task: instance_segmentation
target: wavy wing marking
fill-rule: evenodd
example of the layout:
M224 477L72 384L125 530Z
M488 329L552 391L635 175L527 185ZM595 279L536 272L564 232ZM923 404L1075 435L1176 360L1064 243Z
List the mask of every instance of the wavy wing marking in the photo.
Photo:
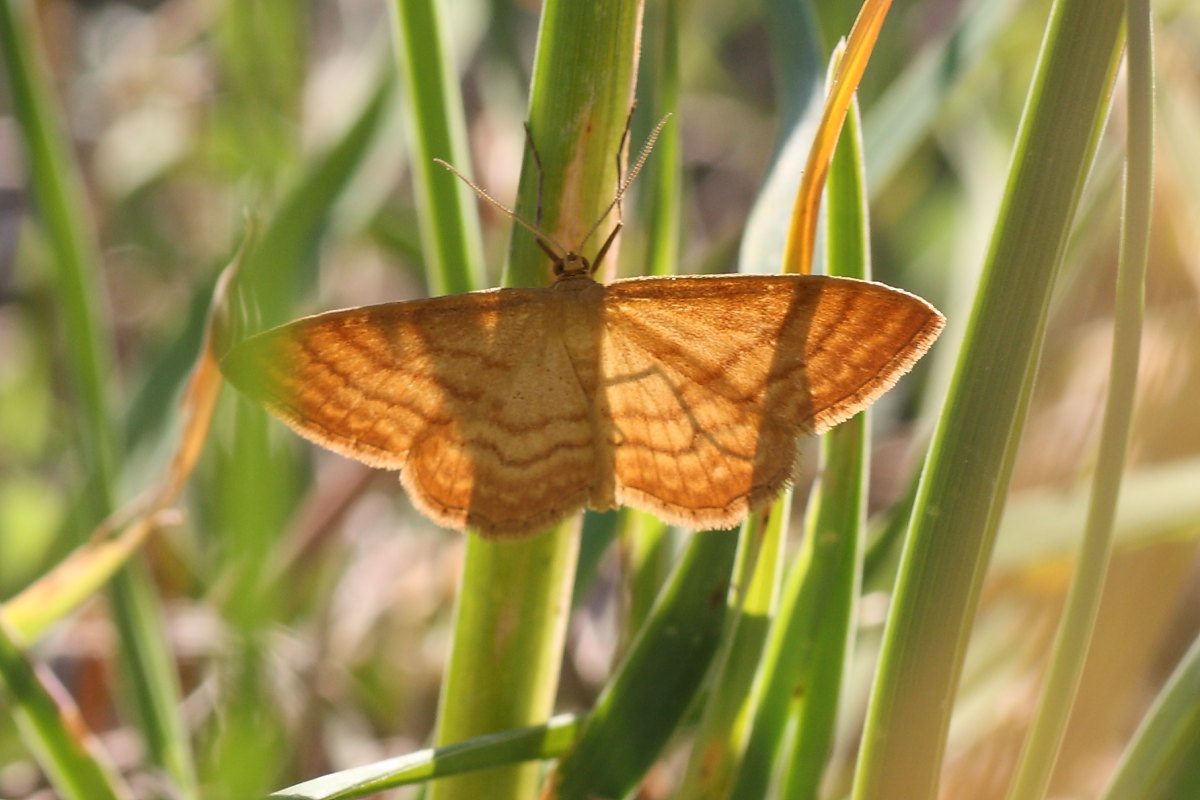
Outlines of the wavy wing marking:
M676 524L694 528L729 527L772 498L790 481L796 459L798 436L820 433L870 404L912 366L941 330L941 316L921 299L879 284L812 276L737 276L621 280L607 287L604 342L601 363L604 392L597 400L604 427L596 436L610 444L618 501L651 511Z
M311 441L373 466L401 470L401 480L417 507L441 525L458 529L474 527L490 537L530 533L549 526L585 505L593 474L593 447L589 409L553 321L554 302L547 289L490 291L340 311L303 319L250 338L229 352L221 367L233 383Z

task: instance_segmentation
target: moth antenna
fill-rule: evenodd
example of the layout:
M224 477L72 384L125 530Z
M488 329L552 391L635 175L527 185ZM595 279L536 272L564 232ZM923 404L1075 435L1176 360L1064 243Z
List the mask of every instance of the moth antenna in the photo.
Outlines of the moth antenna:
M625 165L625 149L631 134L633 117L637 106L636 96L631 102L626 118L624 127L615 158L618 183L622 181L626 172ZM619 225L623 224L623 204L619 201L615 207Z
M661 131L672 115L668 112L659 121L648 137L640 152L639 156L631 169L619 186L612 200L582 239L579 246L580 251L587 241L595 232L606 218L620 202L634 180L642 169Z
M435 162L449 171L466 184L481 198L527 229L537 237L547 242L555 247L561 255L557 257L565 257L570 251L542 230L524 219L513 210L496 199L466 176L451 164L439 158L433 158Z

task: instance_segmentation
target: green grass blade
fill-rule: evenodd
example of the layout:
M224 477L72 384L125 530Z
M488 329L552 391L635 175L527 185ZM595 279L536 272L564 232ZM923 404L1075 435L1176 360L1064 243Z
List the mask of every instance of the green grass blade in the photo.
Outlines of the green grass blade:
M99 257L91 232L81 180L69 155L70 150L38 45L38 32L32 23L31 4L22 0L1 0L0 5L0 53L5 67L13 112L21 132L36 209L54 260L68 370L80 402L76 405L83 417L77 427L84 462L95 483L91 500L97 519L111 512L117 452L108 388L114 358L99 300L104 296L98 276Z
M639 115L642 124L633 126L630 145L633 149L648 136L650 127L668 113L676 115L660 134L653 153L639 179L648 245L644 268L638 265L636 274L667 275L679 272L682 144L683 120L677 116L680 87L679 66L679 0L664 0L652 3L645 10L645 32L642 44L642 61L638 86L638 107L651 113Z
M611 510L603 513L593 513L584 515L571 603L572 609L577 608L588 600L590 591L596 580L598 571L610 546L617 538L618 530L626 523L623 511ZM653 517L651 524L657 525L659 521Z
M745 743L751 690L771 619L777 606L780 568L790 513L790 505L776 504L764 512L752 513L737 532L738 542L730 590L728 594L725 627L692 743L688 762L678 794L679 798L725 797Z
M671 568L677 550L675 530L652 514L625 507L619 514L618 528L620 535L617 546L625 584L624 591L628 598L621 623L621 637L617 653L625 651L636 633L648 618Z
M753 513L741 527L734 570L734 589L728 600L730 617L699 727L692 745L690 759L679 794L679 798L727 798L746 747L752 715L760 692L754 691L769 631L779 605L779 587L790 519L792 493L790 489L768 511Z
M65 331L68 366L83 414L78 433L84 462L92 480L86 522L94 525L113 511L119 444L108 392L113 359L107 330L97 305L100 297L99 263L83 193L54 107L55 103L37 47L38 39L24 3L0 2L0 37L14 110L20 126L39 217L53 253ZM186 795L195 781L181 717L178 685L172 670L163 628L145 572L136 567L117 573L112 584L113 615L141 716L143 733L151 759L165 768Z
M680 797L713 798L725 796L735 779L745 750L758 693L754 691L767 634L779 603L779 587L793 495L789 488L765 514L755 514L743 525L735 582L742 596L731 599L735 606L688 765ZM777 272L782 264L791 207L807 156L814 125L820 114L821 51L816 24L808 4L771 3L767 5L783 120L782 132L773 161L747 222L739 253L739 271L763 273Z
M173 659L166 638L165 624L148 568L135 560L113 578L114 620L121 637L122 651L129 669L131 687L139 708L146 747L154 762L162 765L175 781L179 792L185 797L196 797L195 770L185 722L181 713L181 692Z
M439 157L469 175L471 171L465 119L458 78L438 2L431 0L396 0L391 4L400 73L403 79L408 126L423 252L430 293L437 295L465 292L485 286L482 239L474 192L432 161Z
M804 581L791 611L796 619L784 648L802 654L799 669L792 673L789 689L797 732L789 756L784 761L782 798L817 798L825 766L832 752L843 681L850 658L860 586L869 472L869 418L866 410L829 432L822 441L823 468L813 503L803 548L795 568ZM826 251L829 275L870 279L869 236L863 150L857 104L852 104L831 163L826 194Z
M60 705L12 636L7 625L0 624L0 674L9 690L8 700L14 705L13 714L27 742L63 800L126 800L133 796L105 759L93 750L97 745L78 717L78 709Z
M855 780L855 799L934 797L936 793L949 716L984 573L1005 496L1019 433L1027 408L1050 295L1080 192L1106 111L1121 39L1123 4L1117 0L1064 0L1055 4L1022 123L1007 188L964 346L918 494L869 708Z
M141 384L128 402L124 430L124 443L127 452L132 452L142 445L148 446L170 435L176 414L175 401L181 388L191 373L196 355L200 349L211 304L215 280L202 280L195 288L178 332L167 345L152 357L151 362L141 375Z
M766 513L755 514L743 525L735 576L738 593L731 600L734 606L727 632L681 788L680 797L723 798L735 779L748 740L756 695L753 690L772 618L776 613L793 493L789 488ZM778 272L782 263L791 210L821 106L822 53L810 4L768 3L772 52L775 62L783 122L774 157L746 224L739 252L739 271L754 273Z
M554 758L566 751L577 738L586 718L572 714L563 714L553 717L543 725L505 731L444 747L419 751L378 762L326 775L273 793L270 797L276 800L346 800L367 796L391 788L516 762Z
M1196 767L1200 762L1200 639L1196 639L1161 691L1124 752L1111 782L1102 796L1102 800L1164 800L1194 796L1200 793L1200 779Z
M866 492L867 434L866 415L859 415L837 427L821 442L823 461L822 478L814 495L806 537L784 585L783 597L763 661L750 737L732 797L766 797L778 764L784 765L782 797L814 797L831 747L854 609L858 593ZM826 247L829 274L867 278L865 203L857 113L852 107L831 165L827 192ZM789 758L782 758L789 728L795 730Z
M781 555L786 537L787 514L754 515L739 532L738 550L734 568L734 589L727 598L725 629L709 686L713 688L706 701L679 797L713 796L727 785L744 743L746 704L778 593ZM665 128L650 168L664 164L647 179L654 182L649 201L652 243L649 271L659 275L677 270L678 235L679 137L685 121L680 120ZM639 98L649 97L652 108L660 95L666 110L675 106L678 94L678 3L652 4L647 11L647 37L653 37L642 73L645 86ZM790 506L791 492L787 492L776 510Z
M1078 689L1097 619L1112 550L1116 512L1130 436L1138 372L1144 308L1145 283L1151 216L1153 172L1153 73L1148 0L1128 0L1128 148L1121 251L1116 282L1115 321L1108 392L1102 425L1100 446L1082 546L1034 721L1024 745L1009 797L1015 800L1039 800L1046 794Z
M726 531L707 531L695 533L652 613L618 671L598 699L576 746L562 761L555 778L558 797L570 800L592 798L622 798L634 789L674 731L705 676L720 639L732 566L737 548L737 537Z

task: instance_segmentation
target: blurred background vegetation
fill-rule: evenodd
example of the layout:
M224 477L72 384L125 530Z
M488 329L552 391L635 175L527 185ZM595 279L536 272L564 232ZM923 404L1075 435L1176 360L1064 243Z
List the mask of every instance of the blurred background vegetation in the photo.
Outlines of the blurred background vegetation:
M294 219L294 228L271 228L269 257L288 260L294 280L278 316L427 295L403 122L395 96L392 26L385 3L339 0L75 2L44 0L31 5L87 203L85 215L101 264L94 290L108 408L89 407L68 367L75 334L44 232L33 222L22 147L5 88L0 91L0 598L12 597L65 556L104 515L80 419L105 413L121 433L111 496L121 505L158 479L180 432L176 403L196 355L216 276L235 251L249 218ZM253 797L312 776L427 746L444 668L463 540L415 514L392 476L316 451L227 392L177 520L148 542L144 555L183 699L177 712L204 797ZM1159 116L1146 323L1128 473L1117 526L1118 547L1100 623L1054 784L1064 797L1094 797L1149 702L1200 629L1200 193L1200 9L1190 0L1155 4ZM948 315L949 329L926 362L879 405L870 496L871 510L889 508L905 490L949 378L1001 196L1018 121L1050 4L1045 0L913 0L894 7L861 88L875 278L925 296ZM1039 677L1070 576L1108 372L1119 227L1124 91L1120 81L1056 289L1033 401L962 684L945 765L943 797L991 797L1002 791L1036 700ZM788 61L757 4L691 0L679 17L679 126L683 181L678 272L733 271L743 230L792 99L779 97ZM515 197L538 16L536 3L472 0L445 7L465 100L474 178L500 199ZM54 628L33 651L62 681L117 768L142 796L167 796L150 756L156 746L119 651L110 595L100 594ZM632 631L620 547L587 558L563 662L558 708L590 709ZM879 565L868 575L831 786L844 788L878 643L890 572ZM0 797L53 797L13 722L0 715ZM497 285L511 223L484 208L487 284ZM642 274L637 198L628 208L620 274ZM814 2L827 43L849 30L856 4ZM681 764L667 756L642 787L646 798L672 796Z

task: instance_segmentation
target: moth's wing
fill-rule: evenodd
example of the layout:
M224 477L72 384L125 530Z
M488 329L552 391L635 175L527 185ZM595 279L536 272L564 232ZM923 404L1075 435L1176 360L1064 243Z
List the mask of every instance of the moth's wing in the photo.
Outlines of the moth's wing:
M652 511L668 521L693 528L729 527L772 498L789 482L797 458L797 437L819 433L864 409L897 381L929 347L945 323L941 315L924 300L880 284L829 277L724 275L621 280L607 286L602 367L604 394L598 401L601 441L609 441L618 501Z
M592 439L588 406L554 325L553 299L546 289L505 289L344 310L303 319L250 338L232 349L221 365L231 382L307 438L334 451L376 467L398 469L415 505L440 525L456 529L475 528L487 536L518 535L546 528L585 505L592 476Z

